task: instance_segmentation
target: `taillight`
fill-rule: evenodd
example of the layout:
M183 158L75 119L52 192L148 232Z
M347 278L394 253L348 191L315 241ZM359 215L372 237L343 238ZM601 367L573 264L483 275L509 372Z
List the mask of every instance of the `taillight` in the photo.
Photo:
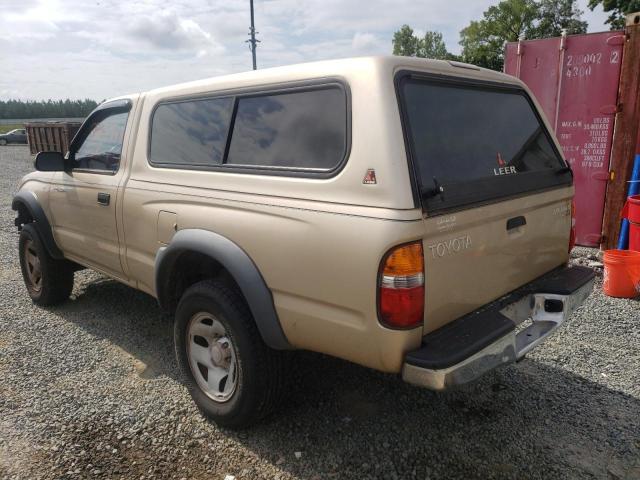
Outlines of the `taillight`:
M395 247L386 254L381 263L379 278L378 306L379 318L384 325L393 328L413 328L422 324L424 311L424 261L422 241L416 242Z
M575 226L576 224L576 212L575 199L572 199L571 206L571 223L568 252L571 252L575 245L576 239L576 230Z

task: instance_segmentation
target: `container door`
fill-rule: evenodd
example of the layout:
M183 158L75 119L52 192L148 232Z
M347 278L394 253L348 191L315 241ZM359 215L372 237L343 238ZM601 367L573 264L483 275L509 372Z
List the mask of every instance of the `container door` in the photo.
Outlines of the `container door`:
M521 79L534 93L538 102L541 106L550 124L554 127L557 109L560 68L560 37L509 44L507 52L508 61L505 61L505 72Z
M609 177L609 165L616 109L623 36L615 31L596 34L572 36L567 38L563 58L558 117L556 131L566 159L573 167L576 189L576 239L578 244L588 246L600 245L606 188Z

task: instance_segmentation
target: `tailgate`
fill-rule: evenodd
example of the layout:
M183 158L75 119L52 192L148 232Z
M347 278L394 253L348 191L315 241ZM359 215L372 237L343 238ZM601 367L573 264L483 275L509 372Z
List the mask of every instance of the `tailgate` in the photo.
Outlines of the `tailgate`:
M525 91L518 85L488 83L467 79L443 78L408 72L397 83L411 166L425 215L423 241L425 261L425 334L514 290L567 261L571 223L572 175L542 117Z
M425 233L423 239L425 262L425 334L508 293L566 262L568 258L568 233L570 228L572 187L440 216L424 219Z

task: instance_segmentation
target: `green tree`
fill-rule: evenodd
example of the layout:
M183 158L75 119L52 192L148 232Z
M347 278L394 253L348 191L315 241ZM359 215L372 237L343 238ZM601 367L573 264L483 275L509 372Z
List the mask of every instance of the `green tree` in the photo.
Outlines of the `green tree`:
M58 118L73 117L86 117L98 104L94 101L89 99L81 100L70 100L70 99L54 101L50 99L45 101L24 101L11 99L4 101L0 100L0 119Z
M589 0L588 6L593 11L598 5L602 5L603 11L611 13L606 21L610 26L611 30L623 29L625 25L625 15L639 11L640 11L640 0Z
M587 23L580 20L581 11L576 7L576 0L503 0L499 4L490 7L483 14L483 18L472 22L460 32L463 61L495 70L502 70L504 59L504 43L522 39L542 38L561 35L562 29L567 29L568 33L581 33L586 31Z
M444 42L442 33L435 31L427 31L423 39L419 39L418 50L417 56L425 58L449 60L457 58L453 54L449 53Z
M537 25L532 33L537 38L544 38L558 36L562 34L563 30L570 34L577 34L586 33L588 25L586 21L581 20L581 16L584 12L577 7L575 0L542 0L538 3L539 13L539 20Z
M460 42L462 49L462 58L466 62L495 70L501 70L504 62L504 42L515 41L521 38L531 38L535 22L539 15L538 5L532 0L505 0L496 5L491 7L483 13L483 18L477 21L473 21L460 32L461 37Z
M395 32L392 40L393 46L393 55L406 56L417 56L419 39L414 34L414 32L412 28L405 24L399 30Z
M427 31L422 39L415 35L413 29L407 25L403 25L400 29L394 33L393 42L393 54L397 55L436 59L455 59L456 56L448 52L441 33L436 31Z

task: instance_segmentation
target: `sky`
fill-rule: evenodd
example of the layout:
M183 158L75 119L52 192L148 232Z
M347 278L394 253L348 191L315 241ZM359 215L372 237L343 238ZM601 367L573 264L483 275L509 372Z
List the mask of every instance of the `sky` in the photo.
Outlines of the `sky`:
M251 70L251 54L247 44L249 24L249 0L0 0L0 99L92 98L98 101L114 96L142 91L176 83L243 71ZM390 54L393 32L406 22L418 32L440 30L450 52L459 53L459 31L498 0L254 0L259 43L257 51L259 68L318 60L366 55ZM587 0L578 0L590 32L609 30L604 23L606 16L599 7L594 13L587 8Z

